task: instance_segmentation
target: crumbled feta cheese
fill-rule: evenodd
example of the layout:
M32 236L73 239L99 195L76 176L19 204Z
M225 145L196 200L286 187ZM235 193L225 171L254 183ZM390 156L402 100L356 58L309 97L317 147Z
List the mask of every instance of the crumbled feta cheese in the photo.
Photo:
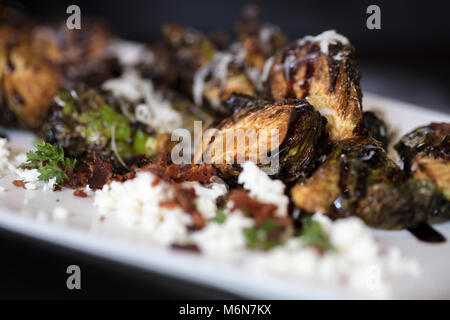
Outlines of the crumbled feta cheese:
M180 208L168 208L160 206L160 202L169 201L173 198L173 187L168 183L163 181L153 184L156 177L152 174L148 172L139 172L135 179L129 180L122 183L116 181L104 186L102 190L96 191L94 201L94 205L100 215L107 216L109 221L114 221L117 226L134 229L138 231L142 231L149 235L153 241L162 245L169 245L175 243L183 243L187 241L188 234L187 228L192 222L191 217L183 212Z
M253 226L253 220L244 216L239 212L236 211L227 215L225 222L221 224L212 222L207 225L206 227L192 234L192 240L200 249L203 253L220 258L228 258L242 253L246 246L246 241L244 236L243 229Z
M268 272L282 276L315 279L337 284L346 285L366 294L379 298L389 297L391 293L391 281L397 276L404 274L415 276L419 274L419 267L414 261L401 257L399 250L391 249L387 253L383 253L368 228L360 219L354 217L332 221L328 218L320 214L315 214L314 219L319 222L324 230L329 236L335 250L329 251L324 254L313 248L305 246L300 237L289 239L285 244L266 253L255 253L246 262L248 267L259 272Z
M139 104L136 108L135 113L136 120L156 129L158 132L165 133L170 133L174 130L181 127L183 122L181 114L172 108L170 101L163 98L162 94L154 89L151 80L144 80L135 76L129 76L115 79L111 79L103 83L102 87L104 90L111 91L116 97L123 97L132 102L138 102L144 99L144 103Z
M8 161L10 154L8 143L7 139L1 138L0 139L0 176L1 178L8 167L9 162Z
M281 180L273 180L253 162L247 162L242 165L243 171L239 174L238 183L242 184L245 189L250 191L250 196L251 196L262 202L274 204L278 206L277 215L282 217L287 215L287 212L289 201L288 197L284 194L285 186Z
M51 178L48 182L39 179L40 174L37 169L22 169L18 168L14 170L19 177L19 180L25 181L25 188L28 190L36 190L41 189L45 191L53 191L56 183L56 177Z
M182 184L185 186L194 188L195 192L198 197L196 199L196 206L197 208L205 219L209 219L213 218L216 214L217 210L216 202L217 198L226 194L228 190L226 185L222 180L205 185L201 184L197 182L186 182Z
M12 161L11 160L12 165L16 166L16 167L27 161L27 157L25 153L20 153L16 155Z
M6 191L6 189L4 187L0 186L0 193L2 193Z

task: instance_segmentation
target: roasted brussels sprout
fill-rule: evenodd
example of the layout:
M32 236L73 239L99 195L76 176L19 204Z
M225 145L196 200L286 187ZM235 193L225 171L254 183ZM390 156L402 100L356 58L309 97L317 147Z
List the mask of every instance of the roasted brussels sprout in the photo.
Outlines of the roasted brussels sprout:
M432 124L418 128L402 137L395 147L404 163L404 168L412 178L420 180L425 180L434 185L442 192L446 199L450 201L450 124L446 123L432 123Z
M67 27L65 23L50 25L39 25L33 28L32 33L32 44L36 51L51 62L60 67L65 77L66 83L70 85L74 83L82 82L90 86L97 86L106 80L119 74L119 68L117 62L114 58L109 56L108 48L111 43L112 37L105 26L101 23L87 20L83 22L83 28L70 30Z
M167 24L163 26L163 35L166 43L172 51L175 64L174 66L177 70L181 78L185 81L192 81L197 70L202 66L211 61L217 50L215 48L211 42L201 33L193 29L183 27L173 24Z
M391 138L391 134L386 124L377 113L371 111L367 111L363 113L364 126L367 131L368 136L372 137L378 141L382 143L383 148L387 148L390 142Z
M330 137L333 141L337 141L365 134L364 129L361 102L362 96L359 83L360 77L354 58L354 50L346 38L332 31L327 31L315 37L308 36L293 43L277 54L269 75L268 84L272 95L275 100L286 98L292 98L305 99L327 118Z
M94 89L60 90L53 99L49 117L42 130L41 135L46 141L63 147L69 157L91 160L95 155L112 164L115 169L121 169L141 155L150 156L157 155L160 151L164 151L170 140L170 136L166 134L157 134L149 128L134 123L118 111L112 103L107 103L105 98Z
M279 167L276 172L269 172L269 174L277 176L286 181L293 181L299 177L306 175L313 167L317 158L321 153L327 142L326 125L326 120L305 101L293 99L288 99L277 103L269 104L264 101L241 95L231 97L229 103L234 103L241 109L230 117L221 122L216 129L205 132L200 150L196 157L197 162L202 157L206 162L214 164L225 178L232 181L240 173L240 163L251 159L261 167L268 168L273 162L269 160L279 157Z
M261 71L262 70L267 59L274 55L286 45L287 41L285 36L277 26L267 23L262 23L261 11L256 5L248 5L243 8L240 19L236 25L236 31L240 45L242 43L242 50L241 54L248 65Z
M318 168L310 178L302 181L291 190L294 203L308 213L321 212L328 215L332 218L339 218L354 215L358 216L372 227L386 229L396 229L412 227L422 222L433 222L450 218L450 207L447 201L433 184L426 180L420 179L408 179L407 175L391 160L387 158L386 153L380 143L371 138L359 137L346 140L338 143L322 165Z
M15 30L7 26L0 27L0 112L3 114L2 119L4 125L11 125L11 120L17 120L20 126L29 129L38 129L44 120L48 109L51 98L60 86L62 79L60 72L54 65L50 63L37 52L30 42L30 39L25 30Z
M257 28L252 31L243 31L245 25L253 23L244 19L238 28L241 42L234 43L229 50L219 52L206 37L197 31L172 25L165 26L164 35L174 57L175 65L182 81L182 87L186 93L191 94L195 103L199 105L206 105L220 116L228 116L227 110L221 104L233 93L240 93L250 95L256 95L262 91L262 79L269 73L264 71L269 57L284 44L284 38L281 33L276 27L269 25L262 25L259 21Z

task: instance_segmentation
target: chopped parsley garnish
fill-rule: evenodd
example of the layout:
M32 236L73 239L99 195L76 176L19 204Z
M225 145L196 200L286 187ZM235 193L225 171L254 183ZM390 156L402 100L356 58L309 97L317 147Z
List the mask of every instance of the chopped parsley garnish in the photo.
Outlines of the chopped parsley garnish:
M222 209L218 209L215 217L210 220L213 221L219 224L223 224L224 223L226 219L226 215L224 211Z
M55 177L56 179L56 183L63 183L68 177L64 170L67 167L75 168L76 160L72 161L64 156L64 151L62 147L55 146L49 143L43 142L34 145L35 150L29 151L27 154L27 161L18 167L22 169L30 167L31 168L36 168L40 174L39 179L47 181Z
M258 249L267 250L272 248L282 243L280 236L282 233L283 227L278 221L274 220L267 220L262 223L256 226L244 229L244 233L246 240L247 246L252 249Z
M307 245L313 246L321 250L327 251L330 250L335 250L328 236L320 224L320 223L314 220L310 217L308 217L303 220L303 224L302 229L300 233L300 237L304 242Z

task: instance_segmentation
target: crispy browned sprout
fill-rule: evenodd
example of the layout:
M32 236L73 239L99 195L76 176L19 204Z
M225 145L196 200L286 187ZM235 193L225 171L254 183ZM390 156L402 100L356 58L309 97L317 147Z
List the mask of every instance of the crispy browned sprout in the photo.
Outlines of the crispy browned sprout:
M337 34L333 31L327 31L316 37L306 37L291 44L277 54L271 70L268 82L271 93L274 99L292 98L305 99L310 103L327 118L330 137L333 141L337 141L364 134L361 101L362 96L359 83L360 77L354 58L354 48L349 44L347 39Z
M62 79L59 69L39 54L32 45L31 41L26 29L20 30L15 30L7 26L0 26L0 112L4 114L3 122L16 119L20 126L30 129L35 129L39 128L46 116L50 100L60 86ZM13 123L4 122L3 125L10 125Z
M292 181L307 174L313 167L327 140L327 136L325 130L326 120L305 101L290 99L270 104L266 102L241 95L237 97L232 96L230 103L235 103L235 108L240 110L220 123L216 129L211 129L204 134L200 151L196 156L197 161L202 155L205 162L214 164L225 178L232 181L240 172L240 167L237 163L252 160L261 167L266 168L270 167L270 158L279 157L279 169L271 174L279 177L285 181Z
M433 222L450 218L450 206L434 184L427 180L416 178L408 179L407 175L391 160L387 158L386 153L379 142L371 138L360 137L343 141L338 144L325 161L314 173L311 177L302 181L290 191L294 202L298 207L309 213L321 212L333 218L340 218L355 215L360 217L369 225L376 228L389 229L395 229L412 227L426 221Z
M364 126L367 131L368 136L372 137L378 141L382 143L383 148L387 148L391 140L391 133L386 124L382 119L380 115L375 112L371 111L367 111L363 113Z
M186 28L173 24L167 24L163 26L163 32L164 40L172 51L175 64L174 66L177 70L181 78L185 81L192 81L195 74L200 67L211 61L214 55L217 51L213 44L209 41L205 35L198 31L190 28Z
M240 93L250 95L256 95L262 91L262 80L266 63L271 55L285 43L284 38L278 28L270 25L262 25L258 19L255 28L250 31L244 31L245 27L253 24L251 20L244 17L238 28L240 42L235 43L226 51L218 51L206 37L198 31L173 25L166 25L163 30L166 41L171 49L175 62L174 67L177 71L182 81L182 87L186 93L191 94L196 104L207 106L221 116L228 115L222 104L232 93Z
M243 8L240 19L236 25L236 31L239 42L244 46L244 58L247 64L262 71L266 60L275 54L285 46L287 42L285 35L282 32L277 26L267 23L262 23L261 13L260 9L254 5L248 5Z
M432 124L418 128L402 137L395 147L404 163L404 169L409 173L412 178L429 181L435 185L442 192L446 199L450 201L450 123L433 123Z
M109 56L108 47L111 43L112 37L105 26L101 23L87 20L83 22L83 28L70 30L67 27L65 23L52 25L39 25L33 28L32 33L32 45L40 54L53 63L61 68L67 84L71 84L79 82L83 82L91 86L95 86L99 85L106 80L117 75L118 71L117 63L114 58Z

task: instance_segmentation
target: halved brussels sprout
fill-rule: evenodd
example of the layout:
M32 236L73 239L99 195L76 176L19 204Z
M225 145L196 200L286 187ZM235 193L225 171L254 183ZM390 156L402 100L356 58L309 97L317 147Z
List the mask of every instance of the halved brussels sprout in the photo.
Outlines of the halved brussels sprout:
M216 129L211 129L204 133L203 139L200 150L195 157L198 162L202 157L205 162L214 164L226 179L232 180L238 175L241 169L239 164L249 160L257 163L260 167L267 168L274 164L272 160L278 157L279 169L275 172L269 172L269 174L278 176L285 181L293 181L299 177L307 174L313 167L317 158L322 152L327 141L326 126L326 120L309 104L305 101L293 99L288 99L277 103L269 104L264 101L241 95L237 97L230 98L241 109L220 123Z
M154 156L167 149L171 137L167 134L157 134L150 129L133 122L115 109L113 104L108 104L105 98L93 89L72 89L70 90L60 90L53 98L50 115L41 132L42 136L46 141L63 147L68 156L75 158L84 158L91 160L95 154L111 164L117 169L122 168L140 156Z
M425 221L433 222L450 218L450 205L435 186L427 180L419 179L408 179L406 174L391 160L387 156L380 143L371 138L360 137L343 141L336 145L334 150L328 156L326 160L314 173L310 178L302 181L291 190L293 201L300 208L309 213L321 212L333 218L340 218L355 215L360 217L369 225L376 228L389 229L397 229L411 227Z
M402 137L395 147L404 163L404 169L415 179L426 180L433 184L442 192L446 199L450 201L450 123L432 123L432 124L418 128Z
M333 141L337 141L364 134L363 120L361 102L362 95L359 83L360 77L354 58L354 49L348 42L346 38L330 30L315 37L308 36L293 43L277 54L269 76L268 84L272 95L275 100L286 98L292 98L305 99L310 103L327 118L330 137Z

